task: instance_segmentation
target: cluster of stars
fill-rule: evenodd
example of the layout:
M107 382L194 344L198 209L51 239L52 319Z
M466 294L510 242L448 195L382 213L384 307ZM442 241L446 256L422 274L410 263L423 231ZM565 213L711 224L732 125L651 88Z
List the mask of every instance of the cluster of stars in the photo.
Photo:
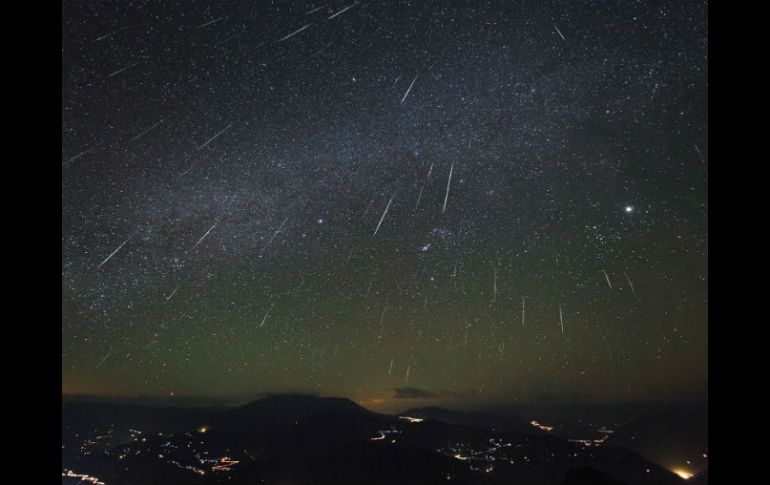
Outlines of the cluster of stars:
M620 399L700 389L706 377L707 307L707 67L705 6L687 3L650 8L634 4L513 5L485 0L468 6L392 0L311 6L239 1L137 6L129 2L63 5L62 148L62 283L63 393L238 396L269 391L302 390L361 399L389 398L406 377L412 386L490 401L576 395Z

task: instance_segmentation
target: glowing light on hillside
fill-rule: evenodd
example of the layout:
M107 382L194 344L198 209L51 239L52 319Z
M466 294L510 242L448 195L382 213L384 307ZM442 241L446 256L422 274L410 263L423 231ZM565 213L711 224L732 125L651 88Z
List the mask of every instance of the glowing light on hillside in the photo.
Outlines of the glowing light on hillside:
M671 471L682 478L686 480L692 477L693 473L681 468L678 468Z
M529 423L533 426L544 431L549 432L553 430L553 426L550 426L542 424L535 420L533 420Z
M420 418L411 417L405 416L399 416L400 419L405 420L411 423L419 423L424 421L424 419Z

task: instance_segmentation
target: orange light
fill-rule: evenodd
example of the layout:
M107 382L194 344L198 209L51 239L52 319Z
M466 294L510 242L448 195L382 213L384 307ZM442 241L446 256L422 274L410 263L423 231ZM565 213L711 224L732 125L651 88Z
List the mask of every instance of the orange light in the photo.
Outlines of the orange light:
M681 468L678 468L671 471L682 478L686 480L692 477L693 473Z

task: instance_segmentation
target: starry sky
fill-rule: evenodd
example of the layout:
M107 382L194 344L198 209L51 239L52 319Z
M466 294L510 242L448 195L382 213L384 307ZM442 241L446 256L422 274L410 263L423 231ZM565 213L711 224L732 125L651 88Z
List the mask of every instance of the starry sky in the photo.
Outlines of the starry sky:
M707 387L708 251L708 4L698 1L271 1L72 1L62 3L62 393L66 395L243 398L278 392L305 392L350 398L373 409L405 408L417 404L481 405L520 402L652 400L676 399L702 393Z

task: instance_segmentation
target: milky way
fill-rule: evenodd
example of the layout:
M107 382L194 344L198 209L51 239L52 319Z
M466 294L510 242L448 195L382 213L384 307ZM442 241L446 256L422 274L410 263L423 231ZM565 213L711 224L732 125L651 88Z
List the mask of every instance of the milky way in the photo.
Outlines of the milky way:
M403 387L477 403L559 399L617 400L674 398L703 391L707 376L708 122L707 4L699 2L533 2L446 1L276 2L90 2L63 3L62 72L62 336L63 392L69 394L236 397L291 391L350 397L372 407L409 405Z

